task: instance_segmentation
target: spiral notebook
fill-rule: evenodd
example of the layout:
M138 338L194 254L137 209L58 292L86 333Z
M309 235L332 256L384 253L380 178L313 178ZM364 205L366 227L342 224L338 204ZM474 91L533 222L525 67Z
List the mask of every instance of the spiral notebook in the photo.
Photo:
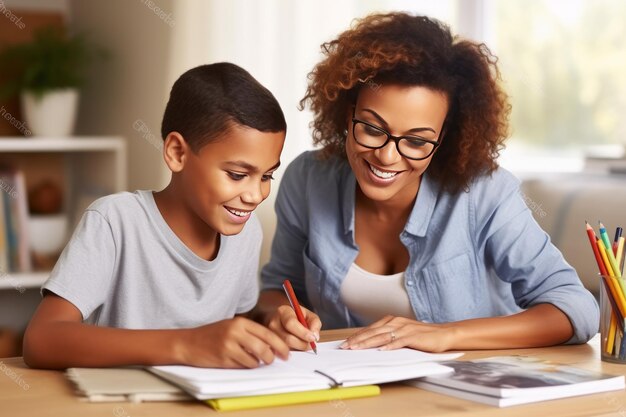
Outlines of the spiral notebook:
M199 368L184 366L155 366L148 369L161 377L174 383L195 397L202 400L320 390L336 387L350 387L399 381L431 375L449 373L453 370L436 362L458 358L462 353L433 354L410 349L401 349L390 351L382 351L377 349L357 350L343 350L338 348L340 342L318 343L318 356L311 352L291 352L287 361L277 359L272 364L253 369L231 369Z

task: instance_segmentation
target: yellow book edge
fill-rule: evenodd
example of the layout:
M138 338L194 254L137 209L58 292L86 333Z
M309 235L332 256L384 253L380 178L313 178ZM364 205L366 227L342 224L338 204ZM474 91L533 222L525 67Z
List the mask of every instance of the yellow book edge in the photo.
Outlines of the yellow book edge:
M342 388L334 388L319 390L277 394L273 394L253 396L226 398L206 400L205 402L217 411L229 411L298 404L358 398L375 396L380 394L380 388L376 385L359 386Z

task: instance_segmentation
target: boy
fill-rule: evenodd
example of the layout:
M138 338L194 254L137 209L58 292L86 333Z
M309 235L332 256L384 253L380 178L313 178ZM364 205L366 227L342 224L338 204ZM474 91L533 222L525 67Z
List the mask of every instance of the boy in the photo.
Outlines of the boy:
M233 64L218 63L190 69L176 81L171 91L162 122L163 156L172 173L169 185L160 192L143 191L120 193L99 199L88 208L48 280L42 287L43 300L28 326L24 339L24 360L30 367L51 368L179 364L196 366L237 368L258 366L260 362L271 363L276 355L285 359L289 353L286 344L270 330L243 317L234 317L252 310L258 297L257 271L262 232L258 221L252 212L268 195L273 172L278 168L286 130L286 122L277 100L247 72Z

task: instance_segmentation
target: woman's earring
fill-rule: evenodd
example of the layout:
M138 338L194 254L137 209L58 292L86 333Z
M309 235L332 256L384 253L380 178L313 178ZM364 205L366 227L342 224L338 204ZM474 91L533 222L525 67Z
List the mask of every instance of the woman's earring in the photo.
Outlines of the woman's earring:
M343 134L344 137L347 137L348 133L347 129L344 129Z

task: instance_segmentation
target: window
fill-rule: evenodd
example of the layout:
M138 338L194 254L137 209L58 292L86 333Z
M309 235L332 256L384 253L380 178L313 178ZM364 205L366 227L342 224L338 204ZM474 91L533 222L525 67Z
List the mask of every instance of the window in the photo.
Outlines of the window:
M622 0L536 0L532 1L514 0L491 0L484 3L484 39L498 57L506 91L510 96L513 107L511 122L513 133L502 159L503 165L514 170L545 170L549 168L562 171L581 170L584 154L602 148L605 154L619 157L626 142L626 125L623 120L626 108L626 3Z

